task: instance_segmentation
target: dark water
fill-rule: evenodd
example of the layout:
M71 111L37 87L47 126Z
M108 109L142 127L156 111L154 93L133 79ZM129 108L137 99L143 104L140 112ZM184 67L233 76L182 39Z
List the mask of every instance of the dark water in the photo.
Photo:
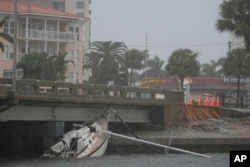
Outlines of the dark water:
M215 154L207 154L212 156L212 158L206 158L185 154L172 154L168 155L158 154L131 154L121 155L117 154L113 155L107 155L100 157L94 158L72 159L41 159L37 158L29 159L6 159L0 161L0 166L3 167L229 167L229 153L219 153Z

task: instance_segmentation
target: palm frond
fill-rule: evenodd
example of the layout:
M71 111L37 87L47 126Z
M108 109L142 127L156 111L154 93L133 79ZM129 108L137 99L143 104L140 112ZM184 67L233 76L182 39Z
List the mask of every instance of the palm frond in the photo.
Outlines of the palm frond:
M4 25L5 21L9 19L9 15L5 16L3 20L0 21L0 27L2 27Z
M11 43L13 43L13 37L10 35L6 33L1 32L0 35L0 37L5 39L6 40Z
M0 48L4 53L4 47L3 43L0 42Z

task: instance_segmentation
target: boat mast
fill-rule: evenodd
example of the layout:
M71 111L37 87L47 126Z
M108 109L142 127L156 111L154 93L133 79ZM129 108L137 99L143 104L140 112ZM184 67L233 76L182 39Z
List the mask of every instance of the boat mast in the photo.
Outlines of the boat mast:
M153 145L158 147L162 147L163 148L172 150L185 153L194 155L203 157L207 158L211 158L211 156L207 155L194 152L190 151L177 148L164 145L148 141L140 139L127 136L115 133L114 133L110 131L101 130L100 132L107 133L107 134L123 138L131 140L136 141L147 144Z

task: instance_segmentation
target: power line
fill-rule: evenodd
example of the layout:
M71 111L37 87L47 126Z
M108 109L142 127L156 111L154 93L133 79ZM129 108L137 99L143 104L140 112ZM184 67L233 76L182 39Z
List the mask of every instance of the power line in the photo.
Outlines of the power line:
M147 47L152 48L174 48L189 47L201 47L214 46L221 45L225 45L228 43L226 42L221 42L219 43L210 43L202 44L186 45L147 45ZM145 45L131 44L127 44L127 46L136 47L145 47Z

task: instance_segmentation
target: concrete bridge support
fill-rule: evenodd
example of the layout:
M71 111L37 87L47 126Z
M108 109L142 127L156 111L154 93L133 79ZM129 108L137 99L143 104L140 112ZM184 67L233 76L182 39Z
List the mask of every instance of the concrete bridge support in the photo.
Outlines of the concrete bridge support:
M183 120L183 111L184 97L184 93L182 92L177 92L171 91L173 92L168 92L167 96L166 94L166 99L168 99L168 103L164 106L164 126L165 128L180 124Z
M164 128L167 128L182 123L184 114L183 111L183 105L181 104L174 104L170 105L166 105L164 108Z

